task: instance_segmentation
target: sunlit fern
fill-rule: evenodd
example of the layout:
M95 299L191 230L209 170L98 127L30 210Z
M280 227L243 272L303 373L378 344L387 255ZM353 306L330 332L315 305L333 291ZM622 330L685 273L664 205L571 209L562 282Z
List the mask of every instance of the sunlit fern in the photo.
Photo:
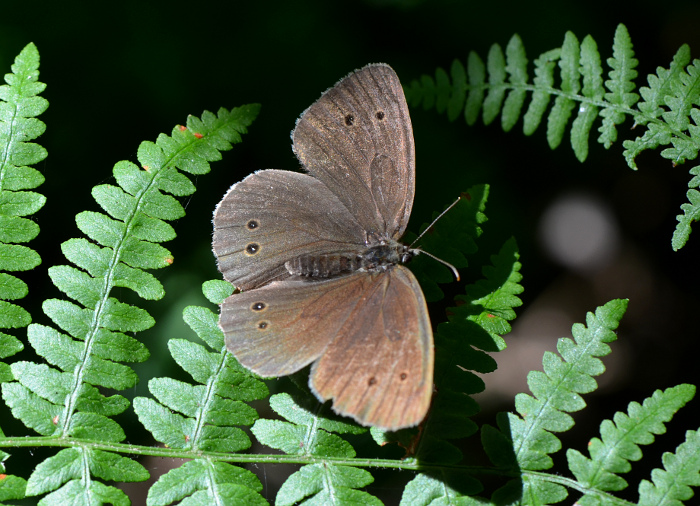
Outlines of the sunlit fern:
M522 116L524 135L531 135L545 120L548 145L553 149L560 146L572 117L569 139L575 155L582 163L588 156L591 130L600 116L597 141L607 149L618 140L617 126L629 118L633 120L637 138L622 141L624 159L631 168L636 169L635 158L643 151L662 147L661 155L676 165L697 158L700 145L700 60L691 60L689 46L683 45L676 53L668 69L658 67L656 73L647 76L647 86L638 87L635 83L637 62L630 37L624 25L619 25L614 36L611 57L606 60L609 70L604 73L597 44L589 34L581 43L573 33L567 32L562 46L543 53L534 60L534 77L530 78L525 48L519 36L513 35L504 52L498 44L491 45L485 64L476 52L469 53L466 68L460 60L453 61L449 75L441 68L436 69L435 78L426 75L407 86L405 92L410 105L445 112L451 121L463 115L468 125L473 125L481 114L485 124L490 124L500 115L502 128L506 131L512 130ZM677 217L679 222L673 235L672 246L676 251L687 242L693 222L700 218L700 193L694 189L699 183L694 177L689 184L688 203L681 205L683 213ZM696 167L689 172L695 177Z

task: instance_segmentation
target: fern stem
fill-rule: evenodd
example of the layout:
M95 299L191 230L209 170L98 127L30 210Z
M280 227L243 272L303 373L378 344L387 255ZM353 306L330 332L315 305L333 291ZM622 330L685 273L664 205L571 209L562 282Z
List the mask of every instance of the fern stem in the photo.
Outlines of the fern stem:
M274 464L318 464L326 462L338 465L372 468L384 468L420 471L456 470L470 474L516 477L510 468L504 468L476 466L465 466L453 464L426 464L413 459L396 460L386 459L326 457L276 454L252 454L205 452L198 450L188 450L117 443L103 443L85 439L53 437L19 437L0 439L0 447L60 447L99 450L135 455L183 459L199 459L206 458L216 462Z

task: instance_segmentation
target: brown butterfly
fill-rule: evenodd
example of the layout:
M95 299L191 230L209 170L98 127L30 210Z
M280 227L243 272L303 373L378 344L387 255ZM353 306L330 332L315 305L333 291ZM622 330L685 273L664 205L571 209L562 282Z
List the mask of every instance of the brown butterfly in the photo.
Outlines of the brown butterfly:
M272 170L259 171L232 186L215 210L213 247L221 273L242 292L232 295L222 303L220 322L228 348L243 366L265 378L289 375L312 363L309 385L321 401L333 399L332 409L363 424L393 430L418 425L427 413L432 393L434 353L432 332L424 297L415 276L402 264L420 251L396 242L405 231L413 203L415 187L414 145L411 122L401 85L394 71L385 64L372 64L346 76L302 114L292 134L294 152L309 174Z

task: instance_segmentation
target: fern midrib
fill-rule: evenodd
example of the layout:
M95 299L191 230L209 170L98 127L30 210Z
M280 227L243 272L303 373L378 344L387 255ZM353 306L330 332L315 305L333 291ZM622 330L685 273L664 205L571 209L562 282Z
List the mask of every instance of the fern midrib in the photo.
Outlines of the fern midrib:
M205 488L210 492L209 497L213 496L213 504L216 506L225 506L225 502L222 502L221 495L219 492L219 488L217 479L213 469L213 462L209 458L204 459L206 466L206 474L209 485Z
M221 373L226 368L225 364L227 359L227 351L225 346L221 352L220 359L217 370L215 372L209 379L206 386L205 397L205 401L198 415L195 419L195 426L192 437L192 448L197 450L200 436L205 424L206 413L208 413L212 404L215 399L215 385L218 380Z
M609 470L607 465L610 460L611 455L614 455L614 449L619 447L622 443L628 441L636 446L640 445L633 438L640 428L646 433L658 435L650 430L644 429L646 420L658 421L658 414L645 409L646 416L639 418L633 418L626 414L622 413L628 420L634 420L634 429L625 431L619 428L617 423L614 424L616 434L622 434L622 437L616 438L614 445L605 444L606 451L601 458L597 455L595 459L591 458L591 461L597 464L595 473L592 476L591 483L595 484L603 471L617 474Z
M316 435L319 429L318 430L319 419L320 413L323 407L323 404L317 402L317 406L313 414L312 419L313 420L311 425L307 427L304 439L304 449L306 455L311 455L312 445L317 440Z
M113 248L113 254L103 284L103 296L95 306L92 326L85 339L85 345L79 366L74 374L75 380L74 385L66 411L67 415L63 422L63 433L66 433L71 419L76 410L76 406L79 398L80 386L82 384L89 357L91 357L96 335L100 328L105 306L114 287L114 276L122 255L125 241L131 234L137 213L140 209L144 197L154 185L160 175L163 168L167 166L177 155L179 151L174 155L170 156L155 172L151 166L144 171L151 175L150 180L141 191L134 195L134 205L126 220L124 220L125 225L124 232L117 243Z
M13 112L12 119L10 122L10 133L7 138L2 160L0 162L0 192L4 191L4 180L9 160L11 149L16 143L14 134L16 129L16 118L18 117L17 110L17 105L13 102Z
M522 470L523 475L535 478L539 481L550 483L555 483L570 489L576 490L586 495L601 498L601 504L609 505L628 506L634 506L637 504L617 497L611 494L598 489L590 488L573 479L552 473L534 471Z

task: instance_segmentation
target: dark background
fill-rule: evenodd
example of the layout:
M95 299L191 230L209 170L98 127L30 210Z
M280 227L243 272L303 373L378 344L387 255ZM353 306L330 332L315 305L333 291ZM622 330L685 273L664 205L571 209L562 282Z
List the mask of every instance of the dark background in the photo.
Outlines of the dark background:
M693 1L667 3L662 12L654 1L636 1L634 12L610 2L497 2L420 1L188 2L124 2L118 3L54 2L4 4L0 27L0 67L5 73L19 51L31 40L41 53L41 81L47 83L48 111L41 117L48 130L39 140L50 156L37 167L47 178L40 190L49 200L36 217L42 232L33 245L44 259L41 267L23 277L30 285L30 296L23 302L38 323L49 323L39 308L42 300L62 295L49 283L45 268L64 262L59 243L79 235L73 216L84 209L97 210L89 190L97 184L112 183L111 168L120 159L136 160L137 145L204 111L259 101L263 109L242 142L195 182L199 191L184 202L189 215L175 224L179 238L166 245L175 254L175 265L157 273L168 293L159 303L135 301L128 290L117 290L115 296L147 308L159 323L140 335L153 354L148 363L136 365L142 383L125 395L147 395L147 377L181 374L165 348L167 339L194 336L181 320L181 309L188 304L207 304L201 294L201 281L218 277L210 247L212 211L229 186L249 173L263 168L298 169L289 134L298 115L342 76L370 62L389 62L405 84L439 66L448 69L454 57L465 62L470 49L485 57L491 43L505 45L515 32L522 37L530 62L546 50L560 46L568 29L581 40L589 33L595 38L605 63L618 22L627 25L640 63L638 85L646 84L646 74L668 64L682 42L700 51L700 7ZM674 168L655 151L638 157L639 172L630 171L622 157L621 139L634 138L630 119L619 128L619 141L607 152L597 142L596 121L586 164L578 163L566 137L557 151L548 149L543 124L531 138L523 136L521 122L507 135L500 128L500 117L493 125L468 127L462 119L450 124L444 115L413 108L412 113L417 157L417 192L410 229L414 231L471 184L491 184L484 235L463 279L468 283L477 279L479 266L512 235L520 246L525 288L513 333L505 337L511 348L496 357L500 371L486 376L487 390L479 399L484 408L477 421L494 423L494 411L512 409L513 393L526 390L525 372L540 367L543 349L553 349L558 337L570 335L571 324L585 320L585 313L617 296L631 299L600 390L586 397L590 407L577 415L576 435L564 435L564 444L584 450L586 441L597 434L600 421L661 389L685 382L697 384L697 259L699 238L694 236L683 250L674 254L669 244L681 203L685 201L691 163ZM552 259L538 239L543 213L559 197L573 194L589 196L611 215L616 247L606 261L579 270ZM698 428L698 402L682 410L658 445L645 449L645 462L636 466L629 495L635 497L637 481L659 464L660 451L675 448L683 439L685 430ZM25 476L46 451L14 451L7 470ZM402 485L376 471L377 483L368 489L390 504L396 502ZM127 414L121 417L131 443L151 444L150 436ZM265 496L272 502L278 485L275 466L265 466ZM27 434L2 406L0 414L5 434ZM143 504L144 484L129 489L134 504ZM156 474L168 469L163 460L143 462ZM444 314L437 310L431 318L438 323Z

